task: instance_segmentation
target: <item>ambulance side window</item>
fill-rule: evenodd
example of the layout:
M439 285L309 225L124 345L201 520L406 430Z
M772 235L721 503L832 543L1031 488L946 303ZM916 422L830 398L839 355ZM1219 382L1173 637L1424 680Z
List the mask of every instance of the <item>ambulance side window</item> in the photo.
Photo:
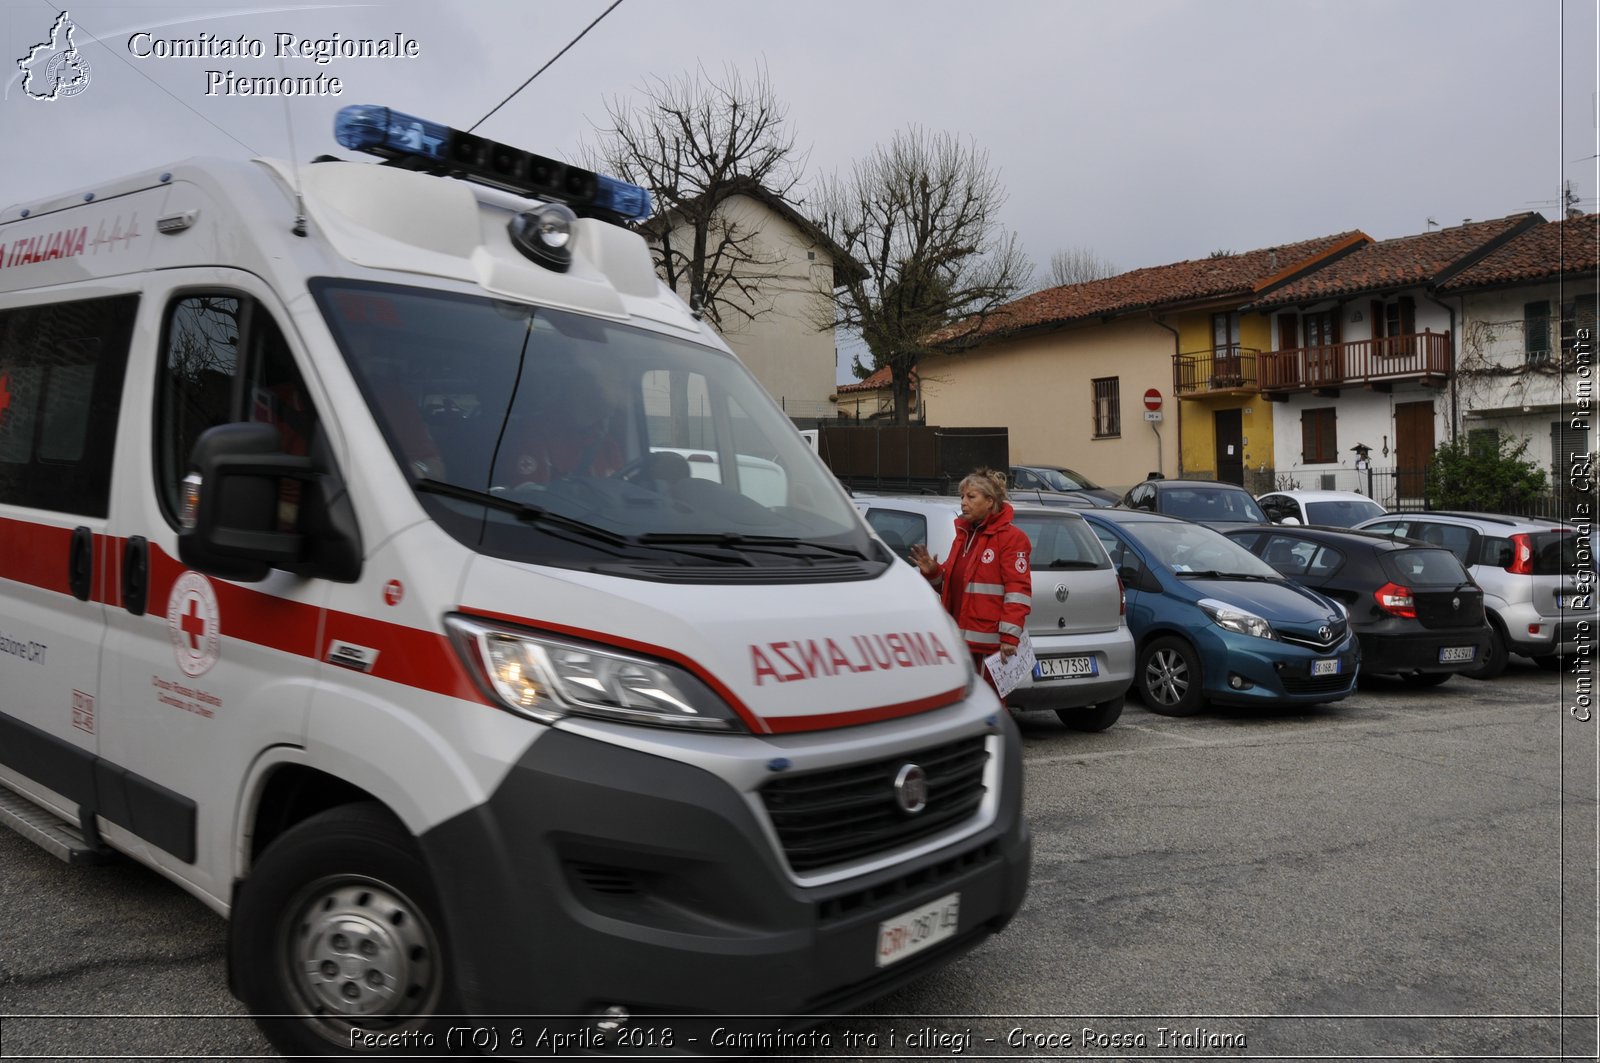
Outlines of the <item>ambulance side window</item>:
M247 297L228 293L200 293L176 298L168 310L157 400L157 471L162 501L170 521L178 511L179 487L195 442L204 430L220 424L252 420L277 426L285 454L308 455L320 426L300 373L280 329L262 306Z
M99 517L108 514L114 443L133 321L139 297L128 295L28 307L0 312L0 503Z

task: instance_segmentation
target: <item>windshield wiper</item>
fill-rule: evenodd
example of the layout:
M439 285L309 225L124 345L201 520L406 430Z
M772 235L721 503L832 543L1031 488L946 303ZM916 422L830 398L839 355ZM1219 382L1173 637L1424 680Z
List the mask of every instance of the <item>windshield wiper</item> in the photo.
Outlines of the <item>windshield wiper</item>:
M1217 570L1199 570L1197 571L1182 571L1174 573L1180 578L1255 581L1268 582L1280 580L1286 578L1279 575L1269 576L1251 573L1224 572Z
M1071 570L1094 569L1101 566L1096 562L1083 560L1057 560L1042 566L1035 566L1036 569L1051 570Z
M614 547L626 547L634 542L629 537L530 503L522 502L486 491L466 487L430 478L423 478L413 482L414 489L420 492L435 494L483 505L510 513L519 520L551 529L575 534L592 544L596 542Z
M760 536L729 532L662 532L640 534L635 541L647 545L694 545L749 549L760 552L775 553L791 556L791 551L801 547L839 556L866 559L866 555L856 548L826 544L785 536Z

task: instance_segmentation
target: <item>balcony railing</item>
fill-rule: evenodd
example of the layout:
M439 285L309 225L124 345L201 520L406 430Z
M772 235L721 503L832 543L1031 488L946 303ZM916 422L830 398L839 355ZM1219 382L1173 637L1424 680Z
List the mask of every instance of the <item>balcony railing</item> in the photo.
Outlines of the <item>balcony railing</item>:
M1233 345L1174 355L1174 389L1178 395L1257 390L1257 365L1259 350Z
M1260 390L1265 393L1331 388L1347 385L1376 385L1397 382L1443 382L1450 373L1450 333L1430 333L1405 335L1263 353L1260 358Z

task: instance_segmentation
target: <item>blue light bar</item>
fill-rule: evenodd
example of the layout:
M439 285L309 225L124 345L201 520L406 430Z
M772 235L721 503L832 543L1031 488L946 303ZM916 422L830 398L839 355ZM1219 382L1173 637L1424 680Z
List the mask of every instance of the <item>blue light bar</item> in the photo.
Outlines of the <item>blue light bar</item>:
M651 215L653 206L650 194L645 188L603 175L596 174L597 187L595 196L596 204L627 220L643 221Z
M377 105L354 105L341 108L335 119L335 138L346 148L378 155L393 165L470 179L534 197L566 203L578 214L623 221L641 221L649 217L653 206L647 189Z
M447 127L375 105L355 105L342 108L335 117L335 138L346 148L390 157L415 156L443 160L451 130Z

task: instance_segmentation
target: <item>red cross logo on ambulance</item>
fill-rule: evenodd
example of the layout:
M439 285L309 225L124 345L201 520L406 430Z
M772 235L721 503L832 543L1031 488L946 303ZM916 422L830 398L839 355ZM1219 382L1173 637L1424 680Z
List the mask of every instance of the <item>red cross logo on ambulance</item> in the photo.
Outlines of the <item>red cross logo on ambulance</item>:
M199 572L187 571L175 582L168 601L167 620L178 666L189 677L197 677L208 671L218 660L220 643L220 615L217 598L209 580Z

